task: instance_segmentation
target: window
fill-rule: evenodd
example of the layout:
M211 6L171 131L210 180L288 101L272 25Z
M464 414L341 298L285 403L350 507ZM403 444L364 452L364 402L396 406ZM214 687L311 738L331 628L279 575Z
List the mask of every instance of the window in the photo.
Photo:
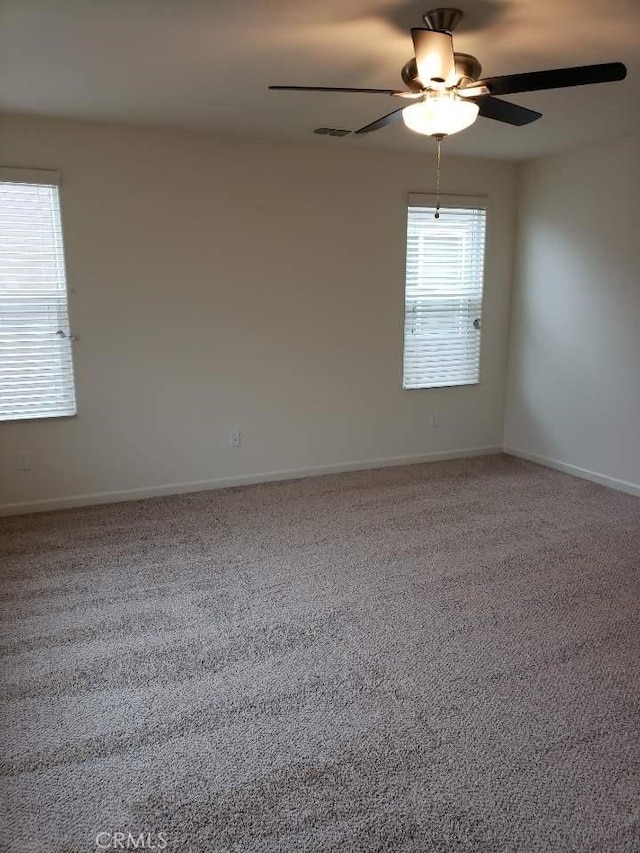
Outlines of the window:
M76 411L58 186L60 177L55 172L8 169L0 169L0 421L73 415Z
M467 385L479 383L481 324L486 211L480 200L449 199L440 208L440 218L436 220L434 199L427 196L410 196L408 210L405 301L403 388L409 389Z

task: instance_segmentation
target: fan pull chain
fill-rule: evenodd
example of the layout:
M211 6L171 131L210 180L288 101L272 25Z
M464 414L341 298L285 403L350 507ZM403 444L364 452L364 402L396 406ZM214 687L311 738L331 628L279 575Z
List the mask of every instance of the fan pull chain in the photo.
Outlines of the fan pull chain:
M435 219L440 219L440 187L441 165L441 142L445 135L439 134L434 136L436 143L436 204Z

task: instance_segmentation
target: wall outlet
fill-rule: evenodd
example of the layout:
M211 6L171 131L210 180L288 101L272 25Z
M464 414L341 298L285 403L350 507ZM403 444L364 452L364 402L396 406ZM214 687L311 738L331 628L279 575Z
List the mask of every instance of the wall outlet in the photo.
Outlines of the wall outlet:
M241 434L240 429L237 428L230 431L229 438L229 443L230 447L239 447L241 444Z
M437 411L430 414L430 420L429 424L430 428L438 428L440 425L440 415Z
M19 470L25 471L30 470L30 457L28 451L20 451L18 454L18 466Z

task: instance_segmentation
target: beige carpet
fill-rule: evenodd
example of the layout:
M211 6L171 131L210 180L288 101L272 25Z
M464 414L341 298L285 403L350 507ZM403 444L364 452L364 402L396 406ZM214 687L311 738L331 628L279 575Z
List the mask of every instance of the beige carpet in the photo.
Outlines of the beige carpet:
M640 562L640 500L508 457L492 457L357 473L1 520L0 530L3 576L3 798L0 849L14 853L80 853L131 846L195 852L280 853L475 851L618 853L640 850L638 569Z

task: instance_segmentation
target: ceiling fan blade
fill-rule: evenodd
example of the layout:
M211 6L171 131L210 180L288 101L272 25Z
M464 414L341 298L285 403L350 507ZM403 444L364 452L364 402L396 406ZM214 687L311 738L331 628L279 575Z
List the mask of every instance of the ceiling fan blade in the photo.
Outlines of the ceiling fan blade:
M540 118L542 114L519 105L498 99L488 95L468 99L475 102L479 107L479 115L515 126L523 126L535 121Z
M487 86L491 95L502 95L525 92L568 87L623 80L626 76L627 70L623 63L607 63L595 65L565 68L509 75L479 80L471 84L472 87Z
M379 129L399 119L405 107L401 107L369 124L356 130L354 134L358 135L365 134Z
M426 88L437 86L452 86L457 82L452 38L449 33L435 31L428 29L415 28L411 30L419 79Z
M357 88L347 87L318 87L296 86L269 86L269 90L294 91L334 92L353 93L363 93L393 95L398 94L397 90L383 89Z

